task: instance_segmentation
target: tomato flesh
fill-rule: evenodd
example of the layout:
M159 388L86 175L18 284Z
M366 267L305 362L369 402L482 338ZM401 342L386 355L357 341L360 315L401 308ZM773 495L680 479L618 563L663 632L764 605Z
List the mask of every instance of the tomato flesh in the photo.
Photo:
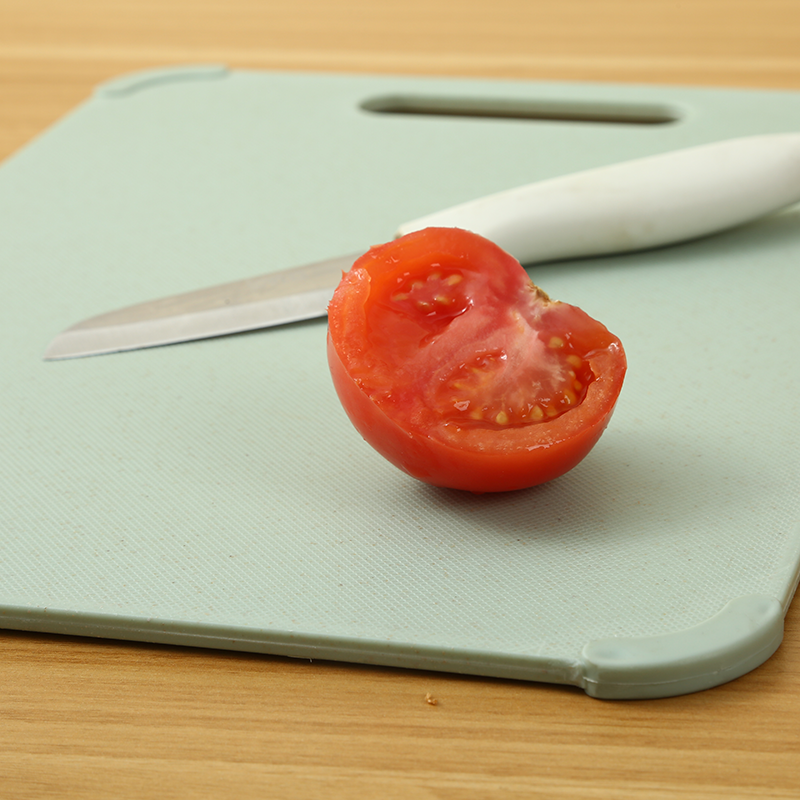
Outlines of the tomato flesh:
M554 479L579 463L596 443L611 417L626 371L625 355L619 339L577 307L554 301L532 283L520 263L493 243L473 233L453 228L428 228L371 249L344 275L329 307L328 357L334 384L347 415L368 443L409 475L435 485L478 492L516 490Z

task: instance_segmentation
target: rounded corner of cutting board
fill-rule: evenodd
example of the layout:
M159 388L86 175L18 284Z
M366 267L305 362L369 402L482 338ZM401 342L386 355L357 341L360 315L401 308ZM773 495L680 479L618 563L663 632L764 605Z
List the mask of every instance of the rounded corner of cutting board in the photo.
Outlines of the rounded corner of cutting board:
M590 696L600 699L637 699L671 697L712 688L740 677L758 667L774 654L782 641L784 610L780 602L772 597L754 594L742 596L729 601L722 610L702 623L685 630L655 636L607 638L588 642L583 649L583 672L582 687Z
M204 80L214 80L228 76L229 72L227 66L220 64L196 64L137 71L121 75L104 82L95 87L94 95L103 99L124 97L144 89L171 83Z

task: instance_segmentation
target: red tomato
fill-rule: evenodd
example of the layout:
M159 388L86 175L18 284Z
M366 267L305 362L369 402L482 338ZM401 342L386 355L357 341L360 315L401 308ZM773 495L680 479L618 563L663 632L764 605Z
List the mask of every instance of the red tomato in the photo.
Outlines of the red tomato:
M577 307L552 300L532 282L518 261L487 239L457 228L429 228L368 250L344 276L329 306L328 358L334 384L345 411L365 440L402 471L429 484L481 493L514 490L550 481L576 466L597 442L611 417L626 371L626 358L619 339Z

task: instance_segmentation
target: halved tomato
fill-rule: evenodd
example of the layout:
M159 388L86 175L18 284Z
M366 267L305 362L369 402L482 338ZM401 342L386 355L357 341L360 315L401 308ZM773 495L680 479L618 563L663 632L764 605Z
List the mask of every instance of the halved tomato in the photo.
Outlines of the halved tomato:
M517 260L487 239L457 228L427 228L371 249L345 274L329 306L328 358L334 385L347 415L366 441L396 466L415 478L435 485L481 493L514 490L550 481L576 466L598 441L612 414L626 372L626 358L619 339L577 307L552 300L533 284Z

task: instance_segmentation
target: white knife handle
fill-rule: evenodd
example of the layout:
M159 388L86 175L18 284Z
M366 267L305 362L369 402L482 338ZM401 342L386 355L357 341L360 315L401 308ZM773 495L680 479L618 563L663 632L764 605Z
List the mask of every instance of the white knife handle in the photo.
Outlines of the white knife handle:
M398 236L429 226L463 227L489 238L524 263L530 263L650 248L694 238L750 221L800 200L800 134L789 133L752 136L699 146L585 171L508 190L429 215L400 226Z

